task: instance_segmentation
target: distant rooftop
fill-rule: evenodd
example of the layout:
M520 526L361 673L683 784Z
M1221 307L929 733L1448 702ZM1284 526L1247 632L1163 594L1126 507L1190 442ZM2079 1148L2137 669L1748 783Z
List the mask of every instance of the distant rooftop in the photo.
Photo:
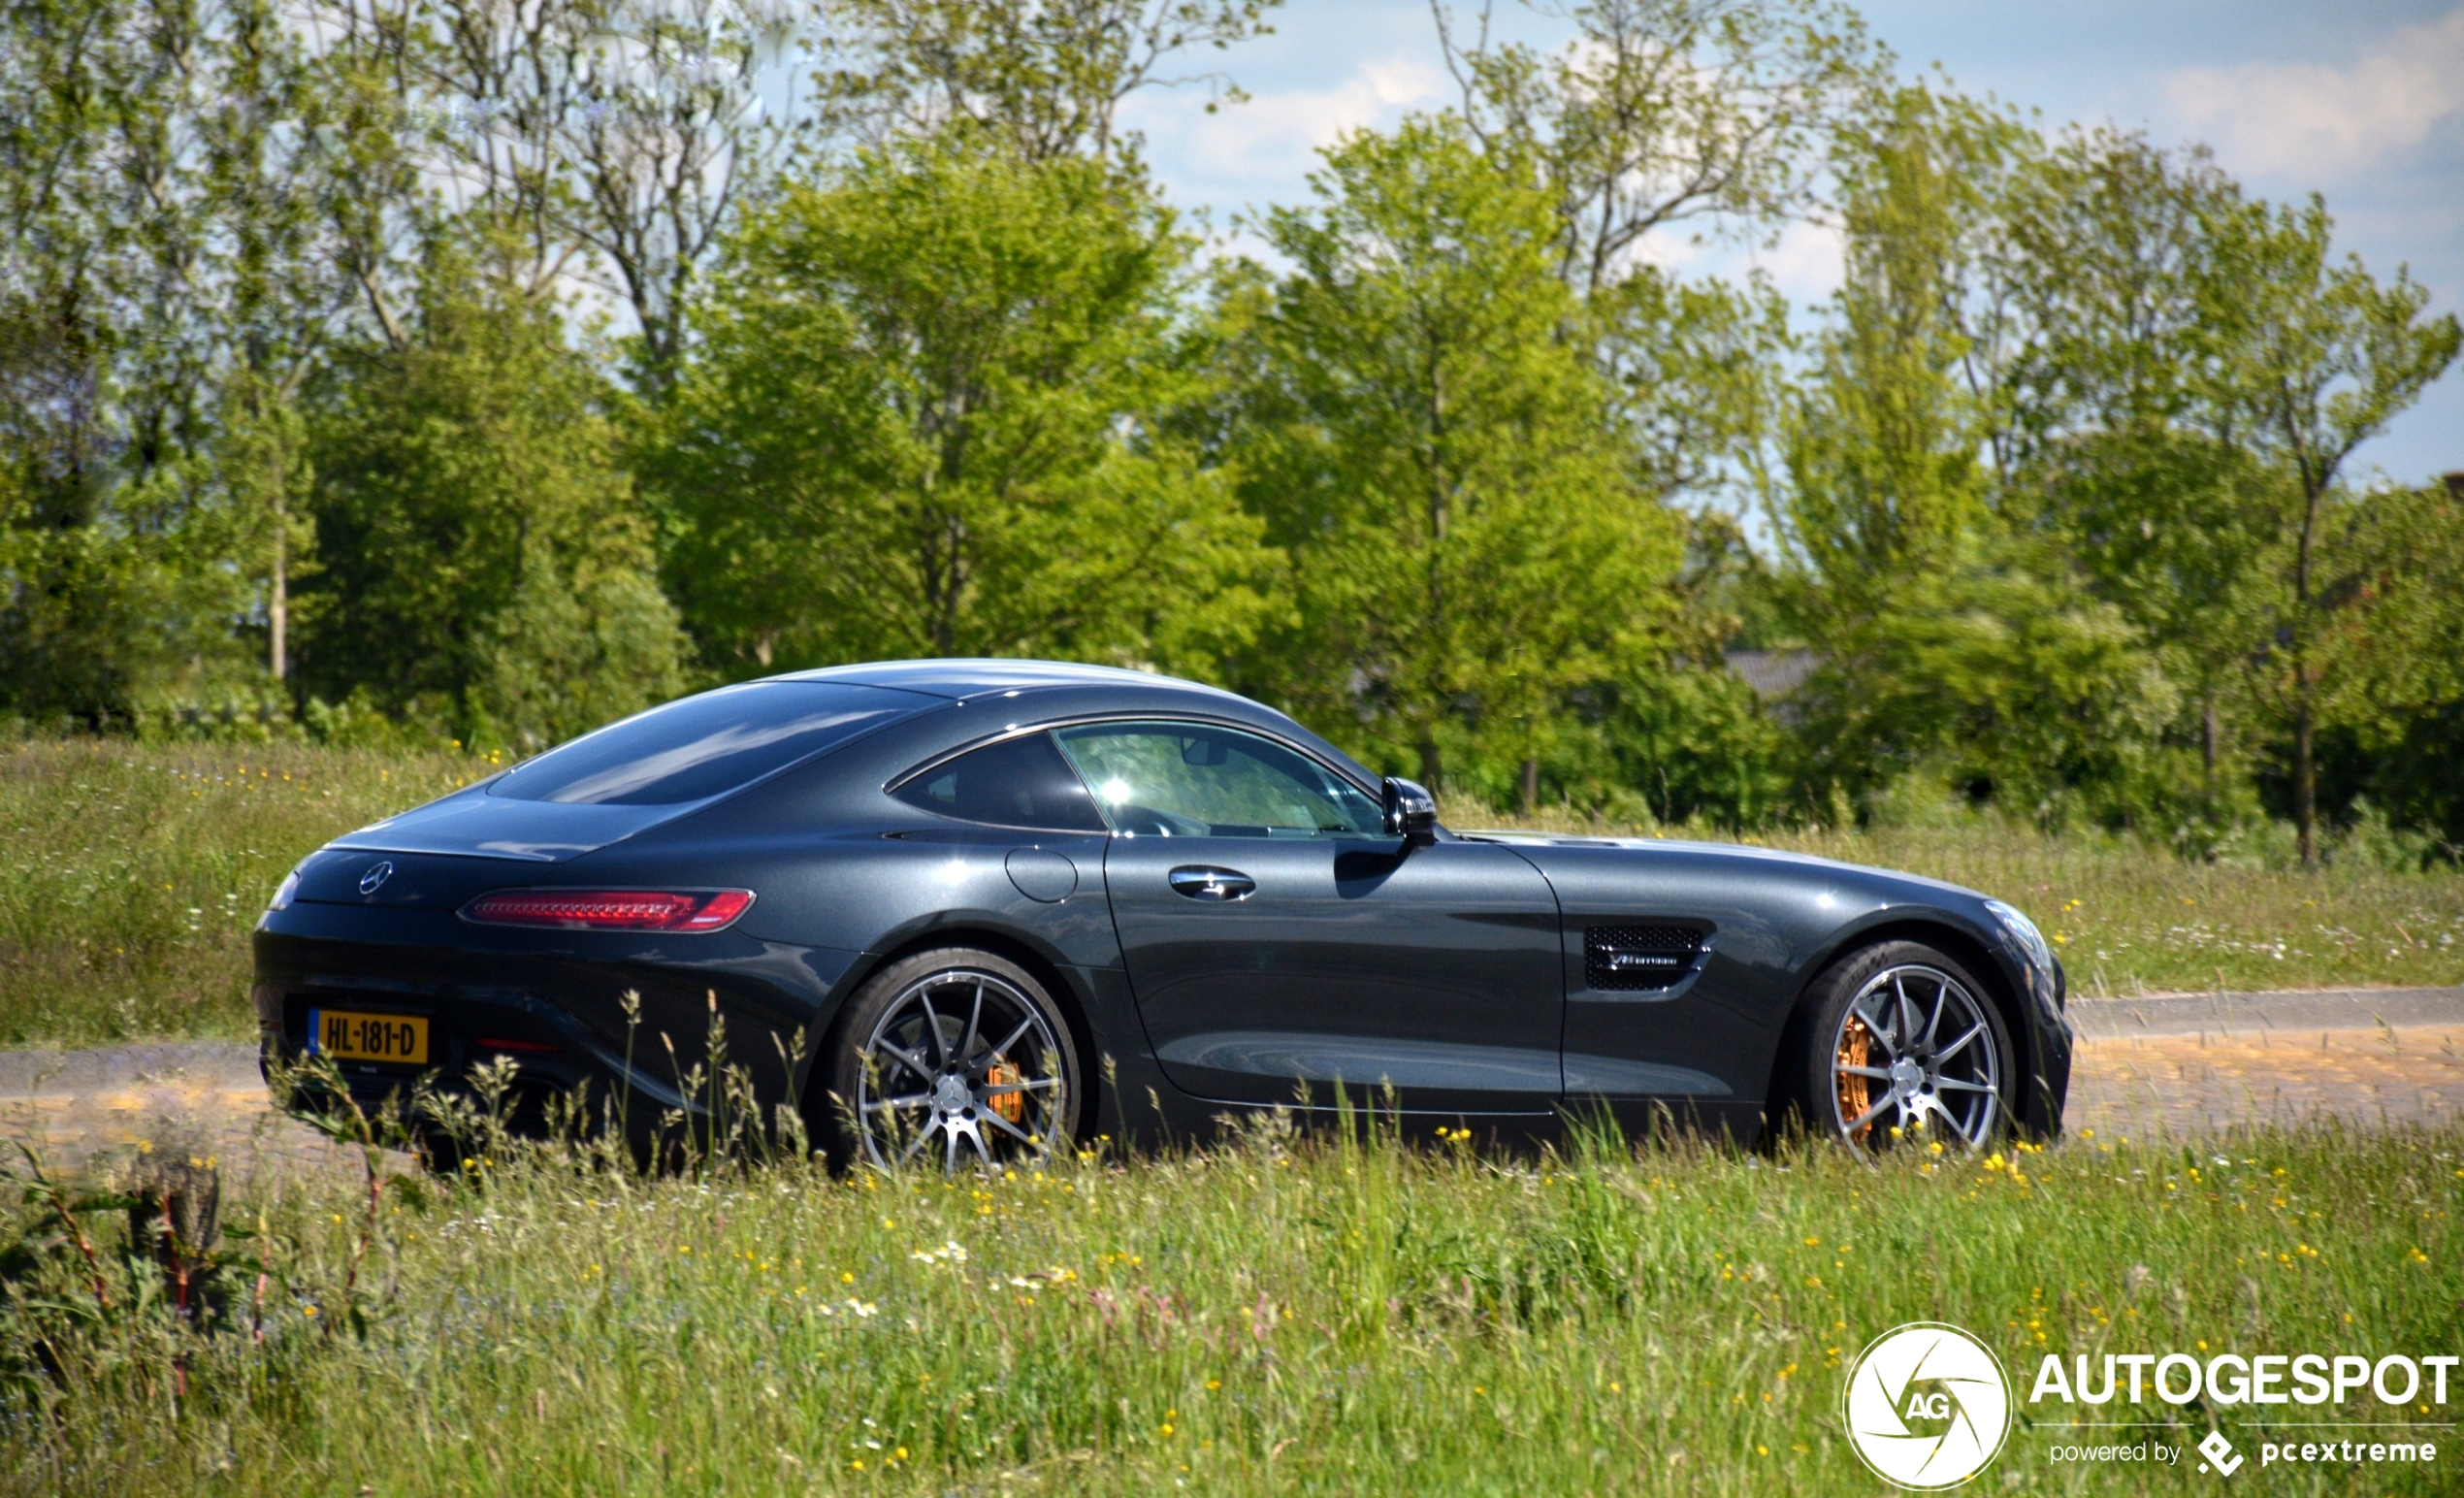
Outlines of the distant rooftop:
M1767 701L1787 697L1810 675L1820 662L1813 652L1799 649L1779 651L1735 650L1724 652L1725 663L1731 671L1745 682L1761 700Z

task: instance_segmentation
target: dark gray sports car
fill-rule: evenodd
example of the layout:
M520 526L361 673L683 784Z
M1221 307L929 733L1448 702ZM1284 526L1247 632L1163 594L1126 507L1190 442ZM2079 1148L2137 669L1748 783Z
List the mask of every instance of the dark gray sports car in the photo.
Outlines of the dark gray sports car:
M1448 830L1420 787L1376 776L1284 715L1219 690L1127 670L1015 661L925 661L799 672L690 697L604 728L453 795L335 840L286 878L255 934L256 1005L270 1058L321 1051L364 1100L508 1056L526 1088L623 1097L633 1120L698 1106L678 1091L717 1012L762 1102L794 1102L840 1160L982 1165L1085 1139L1201 1135L1240 1109L1335 1107L1338 1093L1398 1111L1405 1126L1525 1134L1601 1109L1635 1128L1669 1120L1751 1141L1793 1118L1864 1149L1922 1135L1973 1147L2004 1131L2058 1131L2071 1056L2062 970L2026 918L2001 901L1930 880L1758 849L1688 842Z

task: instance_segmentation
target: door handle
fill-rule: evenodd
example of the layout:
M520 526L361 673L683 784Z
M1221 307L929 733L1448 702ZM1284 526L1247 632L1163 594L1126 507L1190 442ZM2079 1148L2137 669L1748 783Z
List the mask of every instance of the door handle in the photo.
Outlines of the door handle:
M1214 866L1188 865L1172 869L1168 876L1169 885L1176 893L1190 898L1214 901L1235 901L1245 898L1255 890L1255 881L1237 870Z

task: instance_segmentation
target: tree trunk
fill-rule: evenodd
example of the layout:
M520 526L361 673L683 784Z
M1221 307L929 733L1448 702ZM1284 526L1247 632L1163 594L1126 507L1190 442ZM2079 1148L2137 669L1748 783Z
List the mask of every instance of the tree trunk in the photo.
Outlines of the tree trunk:
M2310 639L2313 582L2313 552L2326 474L2313 472L2305 460L2303 471L2305 505L2296 555L2293 630L2289 640L2295 703L2294 796L2298 850L2304 869L2316 868L2315 680L2307 651Z
M1536 811L1539 794L1540 763L1538 757L1526 757L1522 762L1518 804L1521 814L1529 818Z
M2298 851L2304 869L2317 867L2316 823L2317 807L2317 779L2315 754L2315 717L2311 682L2306 664L2296 664L2294 675L2295 689L2293 791Z
M1417 746L1419 761L1419 778L1422 785L1434 795L1441 791L1443 774L1441 750L1433 734L1424 733Z
M270 672L275 681L283 682L287 673L287 513L283 484L278 484L274 498L274 540L269 607L270 641L269 650ZM287 473L279 476L287 483Z

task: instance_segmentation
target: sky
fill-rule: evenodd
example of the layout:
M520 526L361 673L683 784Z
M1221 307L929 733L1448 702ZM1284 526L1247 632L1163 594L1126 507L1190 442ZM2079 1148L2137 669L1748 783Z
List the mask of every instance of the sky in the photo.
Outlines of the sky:
M2432 311L2464 311L2464 0L1873 0L1858 9L1910 78L1939 65L1961 89L2039 112L2044 125L2113 122L2169 146L2204 142L2251 192L2281 201L2320 193L2338 223L2338 244L2384 279L2402 263L2432 292ZM1213 57L1252 98L1208 114L1203 85L1151 91L1130 101L1126 121L1146 135L1150 161L1177 205L1206 212L1215 231L1239 244L1238 215L1305 199L1317 149L1352 128L1387 126L1410 111L1440 109L1457 100L1426 0L1290 0L1274 16L1275 33ZM2421 402L2356 455L2355 479L2379 472L2406 483L2464 467L2464 369L2451 369ZM1759 264L1794 301L1816 303L1837 284L1837 244L1821 232L1799 227L1769 247L1665 248L1673 265L1716 273ZM1498 31L1544 45L1570 34L1560 21L1500 0Z

